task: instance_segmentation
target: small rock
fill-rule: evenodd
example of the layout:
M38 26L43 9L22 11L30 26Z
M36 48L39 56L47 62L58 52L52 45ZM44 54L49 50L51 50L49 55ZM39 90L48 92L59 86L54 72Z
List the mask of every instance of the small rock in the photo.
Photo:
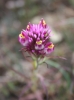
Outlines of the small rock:
M63 40L63 36L62 33L59 33L54 30L51 31L52 35L50 39L53 43L58 43L62 41Z

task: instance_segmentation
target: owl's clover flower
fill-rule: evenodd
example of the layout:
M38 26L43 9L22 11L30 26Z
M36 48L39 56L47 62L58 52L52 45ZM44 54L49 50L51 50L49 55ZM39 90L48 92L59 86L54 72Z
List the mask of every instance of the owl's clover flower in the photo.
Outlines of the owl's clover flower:
M52 52L53 52L54 48L54 46L52 42L50 42L51 32L51 30L44 20L43 19L38 23L40 24L33 24L29 23L24 31L24 28L19 35L19 41L24 48L25 48L28 53L34 55L34 56L39 58L39 57L43 56L41 57L46 57L48 55Z

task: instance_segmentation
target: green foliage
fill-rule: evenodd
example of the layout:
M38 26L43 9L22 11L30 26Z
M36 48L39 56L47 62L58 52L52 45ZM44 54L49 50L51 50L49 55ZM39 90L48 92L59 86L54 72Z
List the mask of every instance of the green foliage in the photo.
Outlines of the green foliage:
M13 82L10 82L7 84L9 89L11 90L15 90L15 86Z
M74 7L74 0L69 0L69 3L72 4L70 5Z
M46 60L48 61L44 61L50 66L48 67L53 67L58 69L62 74L63 75L67 82L67 86L69 89L71 82L70 77L68 73L62 68L60 66L58 63L50 60Z

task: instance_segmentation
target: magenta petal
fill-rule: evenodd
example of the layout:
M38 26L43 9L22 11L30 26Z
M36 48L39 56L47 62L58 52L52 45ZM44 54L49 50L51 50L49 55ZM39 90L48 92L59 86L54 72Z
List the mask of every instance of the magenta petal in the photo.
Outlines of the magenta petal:
M35 49L38 50L42 50L44 47L44 45L35 45Z
M25 30L22 30L20 34L19 35L19 41L23 46L27 46L28 44L28 36Z
M39 24L40 24L40 26L44 27L45 29L47 25L44 19L42 19Z
M19 43L20 41L21 45L26 46L28 45L28 40L27 40L20 38L19 39Z
M44 52L46 55L51 53L53 50L54 49L45 49Z
M49 53L53 52L54 48L54 46L52 42L50 42L45 45L45 49L44 50L45 54L51 54Z

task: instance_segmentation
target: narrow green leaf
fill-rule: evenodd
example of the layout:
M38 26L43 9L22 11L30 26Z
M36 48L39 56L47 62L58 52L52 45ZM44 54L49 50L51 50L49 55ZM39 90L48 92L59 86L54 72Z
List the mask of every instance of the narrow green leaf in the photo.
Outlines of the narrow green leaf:
M71 82L70 77L68 73L62 68L60 66L58 63L50 60L48 60L44 62L51 66L48 67L54 67L58 69L63 75L67 82L67 86L69 89Z
M8 86L11 90L15 90L15 86L14 83L10 82L7 84Z

